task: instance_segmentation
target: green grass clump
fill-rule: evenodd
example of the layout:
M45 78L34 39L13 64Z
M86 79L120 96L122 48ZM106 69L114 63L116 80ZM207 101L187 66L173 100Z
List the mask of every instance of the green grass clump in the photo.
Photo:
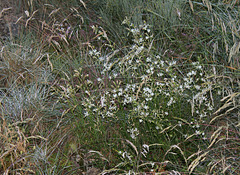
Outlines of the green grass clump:
M240 103L239 76L239 61L238 27L239 19L232 16L237 15L238 5L224 1L142 1L96 1L75 1L67 2L53 1L43 4L39 0L25 6L35 19L24 16L19 20L32 35L21 34L23 38L5 42L1 50L0 65L0 99L1 111L0 144L2 148L0 155L0 172L7 174L126 174L239 174L239 107Z

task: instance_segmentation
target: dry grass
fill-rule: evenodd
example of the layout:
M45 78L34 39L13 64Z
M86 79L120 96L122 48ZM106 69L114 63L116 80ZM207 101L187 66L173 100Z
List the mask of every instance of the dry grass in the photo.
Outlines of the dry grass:
M198 1L178 1L160 2L116 1L78 1L72 0L71 3L53 4L36 1L27 5L25 0L23 4L26 11L17 21L28 33L21 31L18 39L13 37L2 43L0 55L0 148L0 173L11 174L145 174L240 174L239 145L239 109L240 105L239 74L239 20L233 16L237 14L237 1L222 1L217 4L208 0ZM97 4L101 4L101 9L93 6ZM111 20L105 21L110 14ZM0 15L8 9L2 9ZM119 19L126 19L123 21L114 21ZM138 12L135 16L131 11ZM226 3L230 8L225 8Z

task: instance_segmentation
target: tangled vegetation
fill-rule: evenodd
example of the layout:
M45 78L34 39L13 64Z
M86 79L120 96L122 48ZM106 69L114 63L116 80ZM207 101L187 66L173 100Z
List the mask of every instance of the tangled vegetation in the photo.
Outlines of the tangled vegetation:
M0 40L0 148L0 174L86 174L90 175L99 174L153 174L239 174L240 160L240 64L239 60L240 38L239 32L240 18L240 6L238 1L180 0L159 1L129 0L97 0L89 1L75 0L67 1L55 0L34 1L20 0L18 9L23 15L14 22L18 25L18 33L12 34L9 26L9 37L5 37ZM10 8L4 8L0 14L0 18L5 15Z

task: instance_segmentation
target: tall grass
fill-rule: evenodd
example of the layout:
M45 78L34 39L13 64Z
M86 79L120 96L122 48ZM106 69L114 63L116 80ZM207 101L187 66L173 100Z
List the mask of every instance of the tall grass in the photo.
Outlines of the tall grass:
M150 1L96 1L74 1L70 3L58 1L34 1L25 5L27 11L19 21L33 36L22 34L22 40L13 40L1 47L0 68L0 92L1 118L0 137L2 149L0 153L0 172L7 174L19 173L24 174L188 174L239 174L239 88L238 31L237 4L233 3L226 6L226 1Z

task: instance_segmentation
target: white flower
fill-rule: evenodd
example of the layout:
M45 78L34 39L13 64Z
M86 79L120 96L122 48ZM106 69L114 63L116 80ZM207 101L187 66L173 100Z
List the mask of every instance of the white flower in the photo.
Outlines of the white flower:
M135 91L136 87L136 85L134 83L132 86L132 91Z
M195 68L199 69L202 69L202 66L200 65Z
M197 85L195 85L195 88L198 90L200 90L201 86Z
M164 61L161 60L160 63L163 68L164 65Z
M172 61L174 62L170 62L169 65L170 66L172 66L176 64L176 61Z
M147 144L143 144L143 148L145 148L148 152L149 150L149 146Z
M141 152L144 157L146 157L146 155L149 151L149 146L145 144L143 146L143 151Z
M195 131L196 135L200 135L201 133L201 132L197 130Z
M135 53L137 56L144 48L144 46L142 46L138 48Z
M167 104L167 106L169 106L173 104L174 102L175 104L175 99L174 101L172 96Z
M131 138L136 139L136 137L139 133L138 129L137 128L133 128L135 129L131 129L127 131L131 133L130 134Z
M145 105L142 107L147 110L148 108L149 110L149 106Z
M113 115L114 114L108 111L107 112L106 114L108 117L112 117Z
M126 151L122 153L122 157L124 158L128 158L131 162L131 155L130 157L129 153L127 153Z
M84 114L85 117L89 116L89 114L87 110Z
M182 127L180 126L182 126L182 122L180 121L178 121L178 126Z
M136 48L138 46L135 44L133 45L132 45L130 49L132 50Z
M101 61L104 61L104 57L99 57L100 62Z
M132 35L137 35L140 31L141 30L134 28L136 29L131 29L130 31L134 34Z
M100 55L100 51L99 53L96 49L92 49L94 50L89 51L89 55L92 56L96 56Z
M104 96L101 96L101 100L99 101L101 101L101 105L102 107L106 106L105 101L106 103L106 100Z
M199 63L197 62L192 62L192 65L197 65Z
M151 62L151 58L149 57L147 57L146 62Z
M194 71L192 71L188 73L187 76L189 77L193 75L196 75L196 72Z

